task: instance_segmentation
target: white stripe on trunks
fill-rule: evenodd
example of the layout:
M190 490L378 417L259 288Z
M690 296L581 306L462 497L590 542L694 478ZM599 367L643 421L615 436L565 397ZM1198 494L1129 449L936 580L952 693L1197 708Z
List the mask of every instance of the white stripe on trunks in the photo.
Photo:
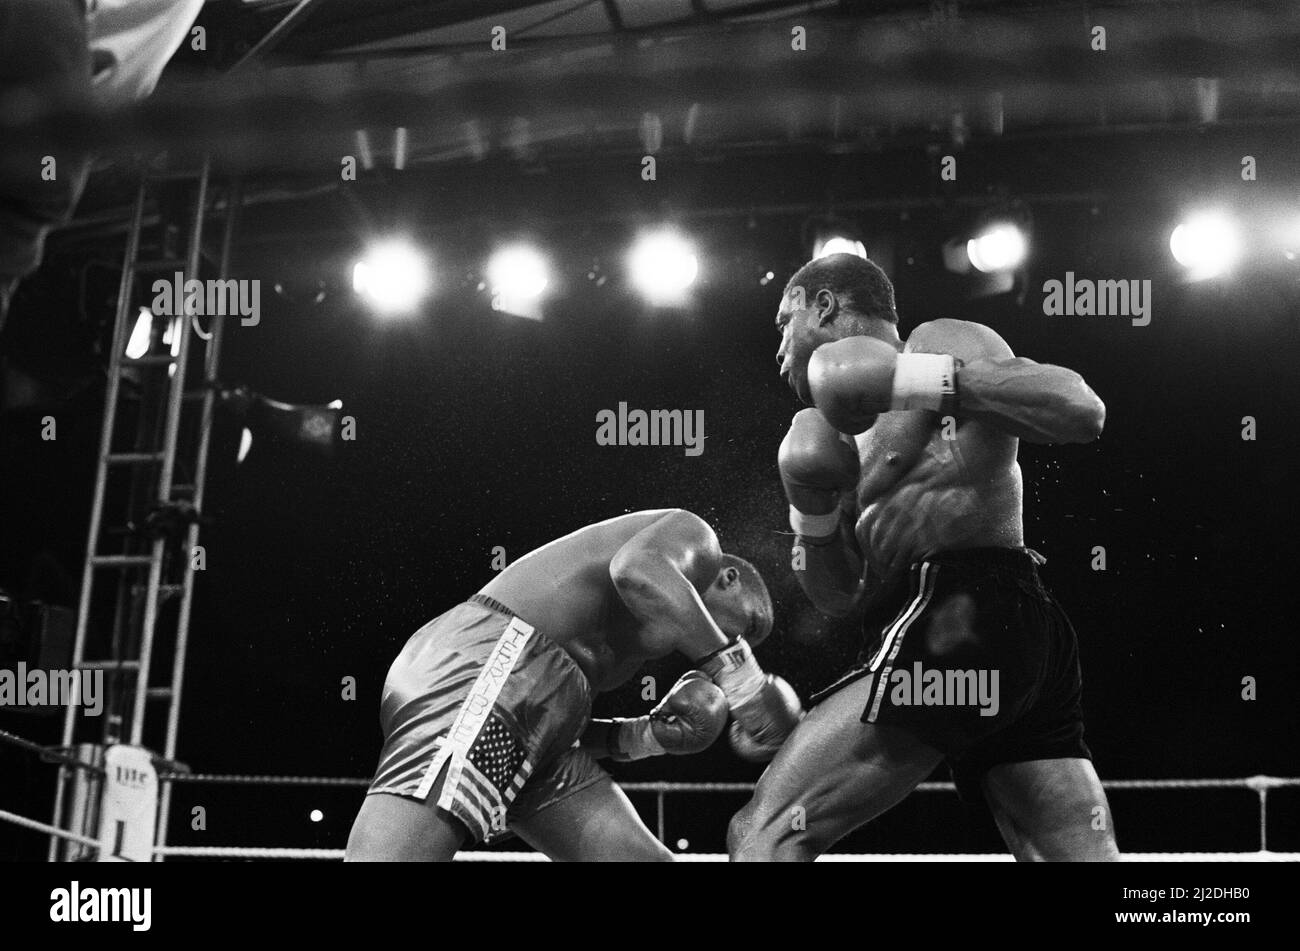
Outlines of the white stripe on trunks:
M460 780L460 776L468 751L482 729L501 691L534 631L534 627L514 616L510 622L483 666L447 735L447 740L432 761L415 795L422 800L426 798L444 764L451 762L437 805L448 810Z
M888 656L885 662L884 668L874 686L874 696L866 722L874 722L883 698L894 661L901 648L905 634L910 626L924 611L932 595L938 566L929 562L923 562L921 570L921 577L918 593L906 613L895 622L871 665L873 670L888 651Z

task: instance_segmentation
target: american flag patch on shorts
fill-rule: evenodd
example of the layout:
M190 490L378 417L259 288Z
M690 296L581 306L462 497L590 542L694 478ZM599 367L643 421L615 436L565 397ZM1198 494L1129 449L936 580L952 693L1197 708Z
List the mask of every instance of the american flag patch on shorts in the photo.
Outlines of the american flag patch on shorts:
M460 774L457 792L475 815L481 817L483 826L478 830L486 840L505 832L505 811L514 800L533 769L525 748L520 744L502 719L493 712L488 718L482 730L469 750Z

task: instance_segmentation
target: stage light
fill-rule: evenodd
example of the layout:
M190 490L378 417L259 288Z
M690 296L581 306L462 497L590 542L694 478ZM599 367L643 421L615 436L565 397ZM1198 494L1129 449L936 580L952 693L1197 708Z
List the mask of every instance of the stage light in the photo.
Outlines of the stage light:
M1288 218L1275 224L1271 230L1274 241L1287 261L1295 262L1300 255L1300 217L1293 214Z
M528 245L519 244L504 247L495 252L489 261L486 273L493 309L534 318L540 318L540 301L550 281L548 262L538 250Z
M322 821L324 816L322 810L318 809L312 809L309 815L310 820L314 823Z
M866 258L867 254L864 244L860 241L840 235L833 235L818 241L814 249L814 258L819 258L838 253L846 253Z
M670 231L661 231L640 236L631 250L628 261L632 282L647 299L656 304L668 304L680 302L698 275L699 263L692 247L685 239Z
M138 316L125 350L125 356L130 359L138 359L148 352L150 345L152 318L151 311L145 307L140 307Z
M1001 222L986 229L967 241L966 250L971 266L984 273L1002 272L1014 270L1024 261L1028 247L1025 233L1017 225Z
M295 444L328 455L332 454L340 436L342 401L334 400L326 404L294 404L278 401L254 392L246 386L219 388L220 403L244 424L237 460L241 462L246 458L253 441L265 438L285 444Z
M427 260L419 250L405 241L391 240L371 246L353 267L353 289L377 312L390 315L409 313L415 310L430 290L432 282Z
M1176 261L1187 270L1193 279L1205 279L1220 275L1231 269L1241 254L1241 240L1237 227L1227 216L1216 212L1202 212L1190 216L1174 228L1170 237L1170 249Z

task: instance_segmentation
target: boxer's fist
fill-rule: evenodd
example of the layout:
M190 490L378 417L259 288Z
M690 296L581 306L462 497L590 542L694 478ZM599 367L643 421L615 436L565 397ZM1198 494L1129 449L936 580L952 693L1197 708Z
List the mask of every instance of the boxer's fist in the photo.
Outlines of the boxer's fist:
M860 432L874 422L874 415L891 410L894 394L894 380L899 354L895 347L882 340L867 336L854 336L821 346L812 354L808 369L808 385L816 406L837 425L849 427L843 431Z
M735 723L746 738L763 749L770 749L769 759L794 729L803 715L801 703L793 688L781 677L771 674L765 674L761 689L745 700L733 706L731 710ZM732 730L733 749L736 745L736 730Z
M759 744L774 751L795 727L803 713L798 696L784 679L762 672L748 643L741 639L700 660L700 668L722 689L733 717L745 733Z
M681 677L650 715L652 730L655 738L666 753L680 755L700 752L708 747L718 738L727 722L728 710L727 702L722 690L700 671L694 669Z
M839 505L840 493L856 489L859 473L859 463L856 448L828 423L818 409L805 409L796 414L778 452L778 467L788 500L799 511L809 515L822 515L835 511Z

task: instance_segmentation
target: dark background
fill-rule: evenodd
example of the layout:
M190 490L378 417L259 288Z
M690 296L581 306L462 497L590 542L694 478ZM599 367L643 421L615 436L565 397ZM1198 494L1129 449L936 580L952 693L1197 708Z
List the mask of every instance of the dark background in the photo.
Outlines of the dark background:
M239 425L219 420L208 489L207 570L199 576L178 756L198 772L366 776L377 762L379 687L392 656L415 629L489 580L494 545L514 558L585 523L636 509L680 505L711 521L725 546L756 561L777 600L777 635L758 651L764 666L787 677L804 698L836 677L860 646L855 619L829 623L806 605L789 570L789 539L774 453L797 405L776 374L773 318L785 279L808 257L809 218L832 212L862 233L896 283L902 334L939 315L987 322L1021 355L1078 369L1108 405L1106 432L1091 446L1023 447L1026 542L1049 559L1042 573L1080 632L1088 739L1103 779L1296 775L1299 747L1295 681L1300 672L1291 607L1295 571L1300 267L1273 242L1274 225L1298 222L1295 122L1083 132L1047 126L958 148L958 182L939 183L937 156L954 149L941 128L831 153L795 142L751 154L667 149L655 184L639 181L639 151L610 149L538 162L495 157L462 166L377 172L339 187L333 152L293 182L304 196L251 206L241 226L233 276L262 280L262 324L230 328L221 376L282 400L343 403L359 434L329 460L263 441L236 467ZM2 585L30 597L75 602L102 405L94 385L56 407L59 440L39 440L40 407L0 415ZM4 339L6 354L34 373L76 376L98 365L122 250L119 236L54 241L44 269L20 291ZM361 791L179 786L169 844L343 846ZM1116 791L1111 798L1124 851L1251 850L1259 845L1254 792ZM1032 256L1013 293L970 300L970 285L943 269L938 249L983 207L1018 198L1032 213ZM416 320L384 321L365 313L348 291L348 263L368 235L403 229L430 248L440 287ZM1000 850L990 817L945 793L919 793L839 846L846 851ZM691 307L652 312L628 290L620 261L638 225L671 221L698 243L702 275ZM1241 268L1223 280L1187 285L1168 254L1168 232L1184 210L1208 202L1238 213L1251 246ZM540 323L493 312L477 283L493 242L520 234L551 254L558 284ZM1147 328L1120 317L1044 317L1041 284L1070 270L1079 277L1152 280L1155 315ZM707 450L698 458L674 448L598 447L594 415L623 401L636 408L704 409ZM721 851L726 820L743 795L685 795L667 800L667 840L688 839L690 851ZM720 744L705 754L612 767L622 780L750 780L759 774ZM0 746L0 806L44 818L52 793L53 769ZM1270 795L1270 848L1300 850L1294 790ZM598 700L597 715L635 715L647 709L635 682ZM59 734L53 720L0 713L0 727L52 744ZM1 827L5 857L43 857L41 837ZM668 660L645 671L666 686L685 666ZM192 833L184 820L194 805L207 808L208 832ZM1241 155L1257 156L1260 182L1240 181ZM341 700L342 678L357 678L358 699ZM1242 417L1257 419L1258 439L1242 441ZM1258 700L1241 699L1243 677L1258 680ZM1089 568L1096 545L1106 547L1107 571ZM653 796L633 796L653 823ZM113 169L96 179L102 189L121 181Z

